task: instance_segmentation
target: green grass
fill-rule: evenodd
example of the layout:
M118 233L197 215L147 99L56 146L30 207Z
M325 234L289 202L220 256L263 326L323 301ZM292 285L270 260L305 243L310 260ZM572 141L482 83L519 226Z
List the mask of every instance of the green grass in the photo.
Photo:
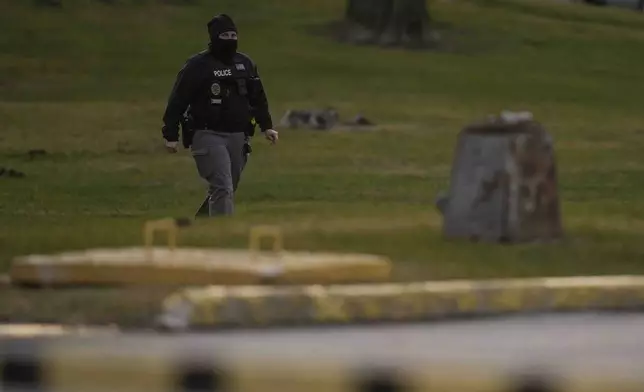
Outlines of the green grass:
M69 0L62 10L36 8L17 0L9 0L0 14L0 164L26 172L26 179L0 178L0 272L17 255L101 246L141 244L141 224L146 220L169 216L190 216L203 198L204 188L188 154L166 155L161 145L160 122L168 92L183 61L206 44L205 23L211 14L227 10L239 20L241 49L254 57L264 78L276 122L287 108L334 104L346 117L360 112L384 126L377 133L315 132L282 130L280 144L272 148L259 139L237 196L237 214L233 218L201 223L182 232L181 244L207 246L245 246L248 226L260 223L279 223L285 230L287 248L370 252L387 255L396 261L396 279L644 273L644 127L642 113L644 18L634 12L537 1L467 1L431 3L444 39L443 51L414 52L342 45L310 32L343 16L343 0L232 0L186 7L139 5L106 6L93 1ZM558 244L509 246L445 241L440 234L441 220L431 204L436 193L447 187L457 132L467 123L503 109L531 110L555 137L566 238ZM29 161L27 150L45 148L49 154Z

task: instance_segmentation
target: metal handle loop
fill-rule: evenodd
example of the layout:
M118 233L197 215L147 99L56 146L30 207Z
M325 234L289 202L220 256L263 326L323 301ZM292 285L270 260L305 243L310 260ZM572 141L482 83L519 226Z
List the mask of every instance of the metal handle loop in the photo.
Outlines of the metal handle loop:
M283 249L283 238L282 233L280 228L276 226L256 226L251 229L250 233L249 250L256 256L261 250L261 240L265 237L270 237L272 240L272 249L274 253L280 253Z
M149 221L145 222L144 229L144 244L148 255L148 259L151 260L153 255L152 249L154 241L154 235L156 231L165 232L167 239L167 247L172 251L176 249L177 243L177 225L175 219L163 219L161 220Z

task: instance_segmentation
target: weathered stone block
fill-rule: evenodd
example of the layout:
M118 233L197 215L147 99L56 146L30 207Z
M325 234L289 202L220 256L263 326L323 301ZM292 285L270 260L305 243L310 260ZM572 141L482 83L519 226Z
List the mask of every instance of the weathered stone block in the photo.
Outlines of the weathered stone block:
M449 194L438 199L437 204L444 216L443 233L447 238L463 238L493 242L520 242L557 239L562 235L557 179L557 170L552 138L542 125L530 119L493 119L486 123L471 125L462 130L459 136L452 169Z

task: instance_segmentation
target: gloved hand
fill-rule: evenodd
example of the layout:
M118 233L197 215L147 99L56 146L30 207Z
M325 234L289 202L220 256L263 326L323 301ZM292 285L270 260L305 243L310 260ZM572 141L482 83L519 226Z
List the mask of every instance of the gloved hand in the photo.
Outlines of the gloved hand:
M269 129L264 132L266 139L267 139L273 144L274 144L278 141L279 137L278 132L272 129Z
M169 153L175 153L177 152L177 148L178 142L176 141L171 142L164 139L165 143L166 149Z

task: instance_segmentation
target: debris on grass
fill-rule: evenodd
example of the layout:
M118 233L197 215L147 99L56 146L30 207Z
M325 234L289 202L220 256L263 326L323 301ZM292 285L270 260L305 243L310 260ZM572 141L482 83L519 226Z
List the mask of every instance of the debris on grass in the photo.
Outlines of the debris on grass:
M10 168L0 167L0 177L18 178L22 178L26 177L26 174L24 173Z
M32 160L39 156L44 156L48 154L46 150L42 149L31 149L33 150L29 150L27 154L28 154L30 160Z
M320 109L289 109L284 115L280 121L280 125L285 128L298 129L325 130L329 130L339 125L343 126L358 127L374 126L375 124L362 115L360 113L350 120L344 122L340 121L340 115L338 111L331 107Z

